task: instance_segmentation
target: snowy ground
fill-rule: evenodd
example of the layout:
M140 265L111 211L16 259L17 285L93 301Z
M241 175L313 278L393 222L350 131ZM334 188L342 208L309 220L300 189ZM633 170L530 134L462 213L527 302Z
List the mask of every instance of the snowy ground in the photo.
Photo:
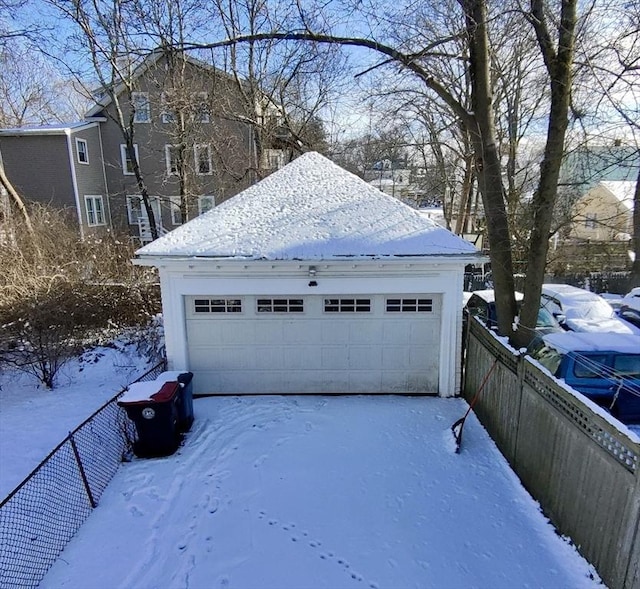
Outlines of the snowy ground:
M111 347L100 347L63 366L59 374L58 385L54 390L49 390L38 384L34 378L17 371L0 371L0 500L10 493L67 435L108 400L151 367L137 352L134 345L117 342Z
M455 455L449 426L466 411L466 404L460 399L377 396L325 397L221 397L195 400L196 423L176 456L125 463L101 498L100 504L48 574L40 587L199 589L424 588L595 587L592 568L549 525L473 416L468 419L461 454Z

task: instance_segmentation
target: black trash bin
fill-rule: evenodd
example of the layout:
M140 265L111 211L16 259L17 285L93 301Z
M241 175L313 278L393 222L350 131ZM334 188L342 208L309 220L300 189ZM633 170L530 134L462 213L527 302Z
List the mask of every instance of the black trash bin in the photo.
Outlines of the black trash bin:
M166 456L174 453L178 447L181 439L178 427L178 410L180 386L177 382L155 382L133 383L119 400L118 404L125 409L129 418L134 422L137 433L137 439L133 445L133 452L140 457L149 457Z
M182 432L188 432L194 420L193 399L193 385L192 381L193 377L193 372L167 371L162 373L157 377L156 382L166 382L177 381L180 385L178 408L178 429Z

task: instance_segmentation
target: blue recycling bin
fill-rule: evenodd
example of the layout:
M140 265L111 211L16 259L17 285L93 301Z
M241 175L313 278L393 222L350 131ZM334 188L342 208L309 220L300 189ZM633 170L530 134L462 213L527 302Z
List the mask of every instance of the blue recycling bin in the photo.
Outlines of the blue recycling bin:
M177 426L180 432L185 432L189 431L194 420L193 399L193 373L186 371L167 371L162 373L157 377L156 382L178 382L180 386L177 408L178 412L178 422Z
M165 456L175 453L180 443L181 437L178 425L178 413L180 386L178 382L153 382L133 383L118 401L118 405L124 408L128 416L135 424L137 438L133 445L133 450L137 457L152 457Z

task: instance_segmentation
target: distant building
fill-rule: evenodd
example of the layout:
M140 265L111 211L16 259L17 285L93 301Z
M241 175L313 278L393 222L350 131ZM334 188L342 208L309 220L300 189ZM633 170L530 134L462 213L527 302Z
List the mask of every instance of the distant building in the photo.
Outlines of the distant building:
M69 212L71 218L75 219L82 235L105 228L112 228L108 191L102 152L102 143L99 123L83 121L68 124L0 130L0 149L6 175L18 193L28 202L40 202Z
M640 151L636 146L622 145L617 142L612 145L584 146L571 151L565 156L561 170L559 185L566 187L575 187L578 192L583 194L591 187L603 181L636 181L640 167Z
M581 240L598 241L628 241L633 233L633 221L634 197L636 186L636 181L601 181L590 189L578 199L573 208L573 222L570 233L570 238Z
M177 79L164 54L152 53L136 70L134 77L135 91L130 95L124 87L117 87L118 106L105 91L96 93L96 104L87 114L84 121L60 125L0 130L0 147L7 176L26 202L39 202L70 211L83 236L106 230L126 232L141 242L151 241L151 227L121 129L117 123L116 107L122 108L125 119L132 118L135 158L139 164L148 192L157 230L161 234L206 211L251 185L257 178L257 170L261 168L268 172L284 165L284 157L277 145L265 144L260 159L256 154L256 130L247 114L248 107L233 77L209 65L187 57Z

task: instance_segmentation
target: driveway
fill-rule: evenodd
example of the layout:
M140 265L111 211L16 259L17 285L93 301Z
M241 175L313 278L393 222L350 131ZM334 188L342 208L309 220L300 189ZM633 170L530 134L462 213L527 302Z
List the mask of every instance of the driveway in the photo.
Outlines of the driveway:
M467 421L461 454L455 454L450 425L466 411L466 404L460 399L383 396L293 397L211 397L195 401L196 422L176 456L125 463L103 496L98 507L45 578L40 587L203 589L434 588L594 587L593 570L545 519L473 415Z

